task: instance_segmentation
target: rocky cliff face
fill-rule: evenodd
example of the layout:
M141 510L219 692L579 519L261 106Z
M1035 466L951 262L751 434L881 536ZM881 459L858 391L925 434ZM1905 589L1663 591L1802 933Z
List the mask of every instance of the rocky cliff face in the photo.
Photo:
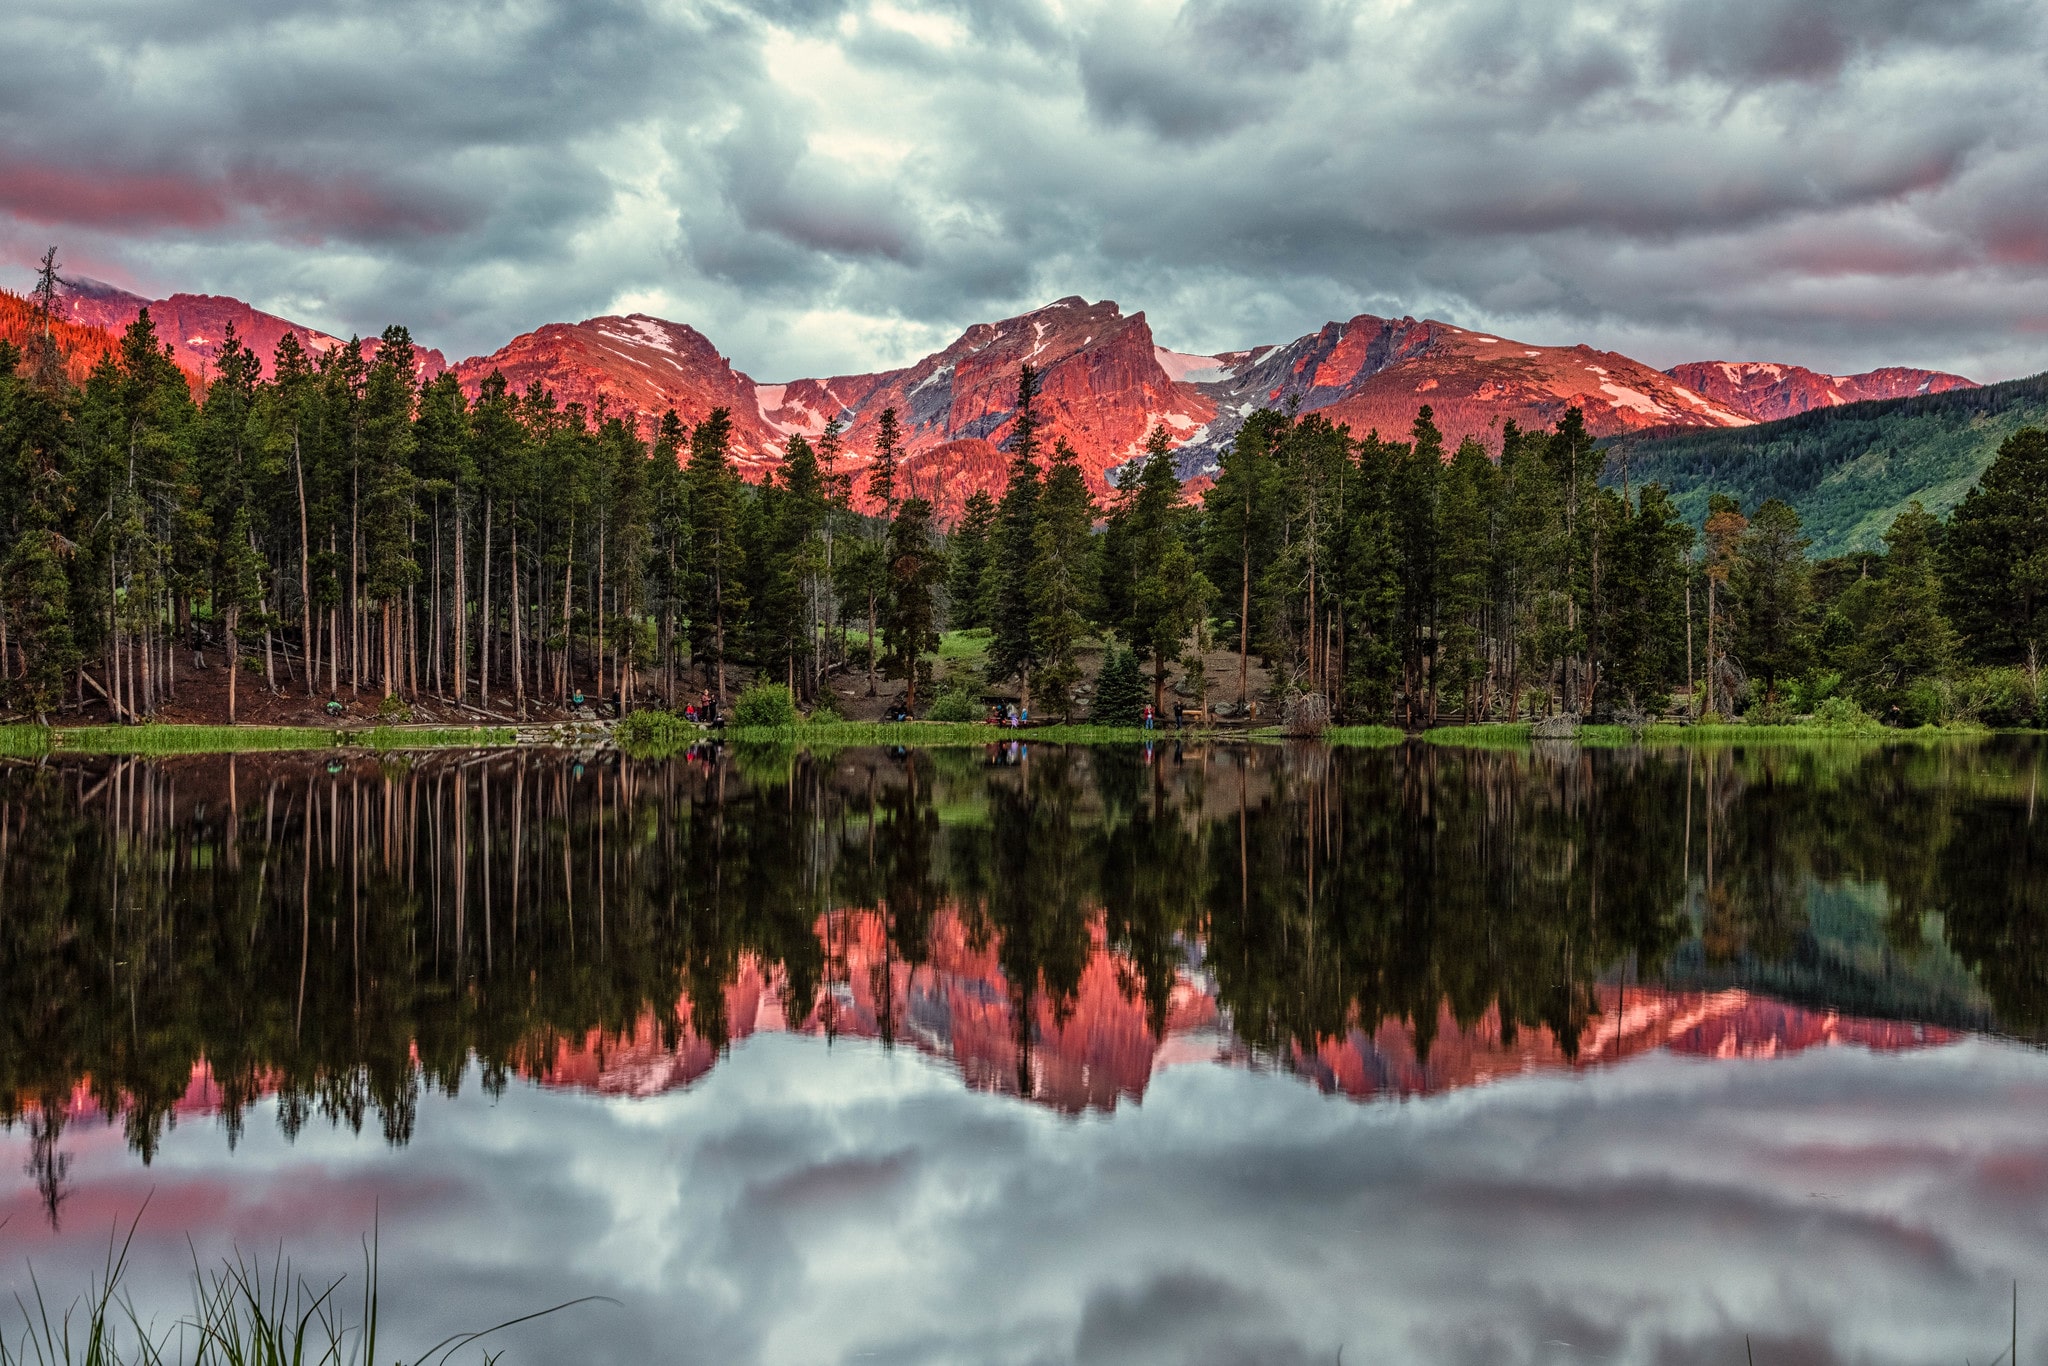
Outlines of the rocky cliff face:
M154 301L94 280L79 278L64 281L59 298L60 311L71 321L106 330L118 336L147 307L160 340L170 345L180 366L193 374L213 375L227 327L232 325L238 338L255 352L267 375L276 346L289 331L314 358L344 343L342 339L261 311L229 296L178 294ZM419 377L428 379L448 368L444 355L415 341ZM365 359L373 359L381 343L369 337L363 343Z
M1181 453L1182 473L1196 480L1211 472L1247 416L1261 407L1294 408L1394 440L1405 440L1420 408L1428 405L1449 449L1469 435L1497 450L1504 423L1547 428L1576 405L1597 437L1653 428L1730 427L1789 416L1819 406L1971 386L1960 376L1902 368L1838 377L1771 363L1699 362L1660 372L1618 353L1534 345L1429 320L1361 315L1286 343L1212 355L1183 354L1157 344L1143 312L1125 316L1116 303L1069 297L1016 318L972 326L948 347L899 370L765 383L740 371L701 333L688 325L637 314L546 325L454 368L472 396L494 369L517 391L541 383L563 403L630 417L646 432L671 408L689 425L724 407L735 423L735 463L753 479L771 472L794 433L816 438L833 417L846 426L844 473L867 468L880 414L893 406L904 434L901 488L931 498L948 520L975 490L999 491L1007 474L1020 366L1029 362L1042 373L1038 409L1047 450L1058 439L1070 443L1093 490L1103 494L1157 425L1164 427ZM317 355L339 340L225 297L180 294L154 302L89 280L68 283L63 306L70 321L119 332L146 305L183 365L196 373L211 365L228 322L266 359L287 330ZM440 352L422 351L422 374L445 369Z
M1746 425L1751 419L1626 356L1584 347L1541 347L1438 322L1358 316L1288 343L1215 358L1226 372L1197 386L1214 400L1221 417L1191 443L1185 468L1210 469L1245 417L1258 408L1298 406L1300 412L1317 412L1361 435L1373 431L1390 440L1405 440L1421 407L1427 404L1450 449L1469 435L1498 450L1501 427L1511 420L1526 429L1552 426L1572 405L1582 408L1589 431L1598 437L1651 427L1720 427Z
M1900 367L1888 367L1856 375L1825 375L1798 366L1773 363L1704 361L1675 366L1667 373L1679 383L1720 405L1760 422L1790 417L1817 408L1870 400L1890 399L1976 387L1976 383L1960 375Z
M742 469L757 471L776 462L788 432L805 428L779 416L784 407L778 386L763 386L736 370L705 336L690 326L641 315L599 317L572 324L551 324L520 336L490 355L467 359L454 368L464 388L473 398L489 373L500 371L516 393L537 383L554 392L560 404L579 403L593 414L601 411L634 419L646 433L672 408L685 424L695 426L717 408L729 409L735 428L734 457Z

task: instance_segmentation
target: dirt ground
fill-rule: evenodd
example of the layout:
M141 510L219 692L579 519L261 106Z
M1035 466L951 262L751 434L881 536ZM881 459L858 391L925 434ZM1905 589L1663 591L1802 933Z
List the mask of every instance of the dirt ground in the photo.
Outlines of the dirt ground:
M324 680L309 699L303 680L294 683L280 671L278 694L269 691L260 672L244 672L237 687L237 723L262 726L366 726L378 722L382 691L370 685L352 693L345 680L336 697L343 707L338 716L328 713ZM188 651L175 659L175 696L159 707L155 720L172 724L224 724L228 720L226 667L217 652L209 655L206 669L197 669ZM870 697L864 660L857 656L848 667L835 671L830 680L837 710L850 721L879 721L905 692L905 682L877 675L874 695ZM468 706L424 693L412 706L413 723L455 725L517 722L511 696L495 691L488 707L479 705L473 693ZM1239 657L1231 650L1213 650L1204 657L1210 705L1237 702ZM115 719L107 703L88 687L83 709L72 704L51 718L59 725L102 724ZM1089 644L1080 651L1084 696L1091 695L1104 657L1099 644ZM529 698L526 721L569 720L569 709L551 699ZM968 643L968 653L939 660L937 684L942 689L949 670L982 666L982 657ZM1264 696L1271 681L1267 671L1254 656L1249 665L1248 690L1253 700ZM1169 663L1166 710L1178 699L1193 705L1192 691L1175 692L1184 677L1177 661ZM753 670L732 665L727 672L728 700L752 681ZM658 681L645 680L635 706L659 706ZM1014 682L985 689L986 698L1015 701L1019 690ZM698 685L694 679L681 695L693 695ZM964 648L957 640L949 647L956 652ZM1150 666L1146 661L1143 670L1149 684ZM930 700L920 696L920 711Z

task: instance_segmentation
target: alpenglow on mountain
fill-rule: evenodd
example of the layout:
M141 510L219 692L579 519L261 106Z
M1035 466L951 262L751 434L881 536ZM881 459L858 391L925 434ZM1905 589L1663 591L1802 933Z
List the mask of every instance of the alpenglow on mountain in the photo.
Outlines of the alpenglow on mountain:
M904 431L903 488L933 498L943 518L955 514L972 491L999 489L1007 466L1020 366L1029 362L1043 377L1037 407L1045 442L1068 441L1095 492L1102 493L1158 425L1170 433L1188 477L1209 474L1247 415L1263 406L1320 414L1355 431L1403 439L1425 404L1450 444L1470 435L1497 448L1501 426L1546 427L1577 405L1593 435L1744 426L1831 404L1971 387L1963 376L1897 368L1833 377L1791 366L1746 362L1695 362L1663 372L1618 353L1531 344L1434 321L1361 315L1291 341L1211 355L1181 353L1159 343L1144 313L1125 315L1116 303L1068 297L1018 317L971 326L949 346L906 367L872 373L764 382L737 370L708 337L687 324L637 314L547 324L452 367L472 395L494 369L517 391L539 382L563 402L630 416L649 428L669 408L692 425L722 406L733 415L739 466L755 479L776 465L791 435L817 437L836 416L854 469L866 463L879 413L893 406ZM147 306L180 363L197 375L211 362L227 322L265 358L287 330L317 355L339 340L225 297L181 294L154 301L90 281L77 281L61 297L68 320L117 331ZM450 368L422 343L422 374Z

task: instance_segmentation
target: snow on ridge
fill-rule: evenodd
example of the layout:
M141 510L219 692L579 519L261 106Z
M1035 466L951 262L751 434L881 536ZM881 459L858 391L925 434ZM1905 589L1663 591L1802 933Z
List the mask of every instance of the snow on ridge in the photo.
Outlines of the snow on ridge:
M1166 347L1154 345L1155 360L1171 381L1197 384L1218 382L1229 377L1232 370L1218 357L1175 352Z
M1669 409L1641 391L1611 382L1602 382L1599 387L1601 392L1610 396L1610 407L1619 409L1624 407L1653 416L1665 416L1670 414Z

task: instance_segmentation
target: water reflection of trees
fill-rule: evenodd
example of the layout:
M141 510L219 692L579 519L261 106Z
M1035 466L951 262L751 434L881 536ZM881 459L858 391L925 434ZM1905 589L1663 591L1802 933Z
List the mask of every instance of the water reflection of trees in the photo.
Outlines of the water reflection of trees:
M996 954L1011 998L1019 1089L1029 1092L1039 1005L1061 1022L1104 945L1157 1038L1179 979L1205 973L1236 1034L1253 1049L1276 1052L1403 1019L1425 1052L1442 1013L1466 1027L1496 1011L1503 1031L1545 1028L1569 1054L1597 1007L1594 982L1617 971L1651 978L1677 956L1710 973L1797 957L1815 883L1881 883L1899 951L1915 945L1934 914L2008 1027L2039 1029L2048 946L2048 885L2034 832L2039 750L2016 744L1957 749L1505 753L1412 746L1387 751L1034 749L1023 762L995 764L976 752L594 763L546 753L434 757L410 766L286 758L76 762L0 770L0 1116L34 1116L49 1187L61 1186L54 1136L82 1093L120 1120L144 1157L153 1153L204 1058L231 1127L257 1097L275 1093L287 1131L321 1117L407 1139L423 1088L454 1092L474 1057L488 1088L546 1064L564 1042L642 1025L724 1046L728 987L749 960L778 974L789 1021L833 1029L847 955L833 943L835 909L873 908L887 940L865 988L885 1041L898 1025L896 966L925 963L942 914Z

